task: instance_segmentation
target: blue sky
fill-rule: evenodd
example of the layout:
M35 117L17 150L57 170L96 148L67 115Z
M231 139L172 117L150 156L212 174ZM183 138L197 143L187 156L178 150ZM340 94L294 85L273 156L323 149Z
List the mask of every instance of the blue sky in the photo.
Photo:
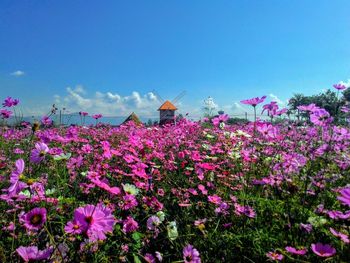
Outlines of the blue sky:
M1 0L0 5L0 98L10 95L21 99L24 113L41 114L50 108L50 103L56 102L60 106L67 106L73 111L83 109L93 113L100 112L110 115L127 115L130 110L146 116L156 115L159 102L149 93L155 90L165 99L172 99L185 89L187 93L178 108L183 112L190 112L194 115L200 115L203 100L210 95L219 107L229 113L238 113L246 111L237 105L240 100L252 97L272 94L282 101L286 101L293 93L316 94L342 80L347 81L350 77L350 0L307 0L282 1L278 0L203 1L176 0L170 1L159 0L145 1L27 1Z

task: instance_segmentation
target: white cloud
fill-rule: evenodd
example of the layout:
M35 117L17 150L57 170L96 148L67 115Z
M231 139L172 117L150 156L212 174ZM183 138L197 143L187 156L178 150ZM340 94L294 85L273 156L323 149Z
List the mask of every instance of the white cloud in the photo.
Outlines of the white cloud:
M269 95L272 100L277 102L279 105L279 106L284 107L286 106L286 102L282 100L277 96L271 93Z
M92 96L88 96L83 86L79 85L74 88L70 87L66 87L67 94L61 97L56 94L54 98L59 107L65 107L71 112L77 112L83 110L92 114L96 113L100 113L106 116L127 116L133 111L140 116L158 116L157 110L160 104L155 95L151 92L144 94L134 91L130 95L124 96L117 93L108 92L104 93L98 91Z
M26 74L24 73L26 72L20 71L22 70L19 70L12 72L11 75L16 77L20 77Z

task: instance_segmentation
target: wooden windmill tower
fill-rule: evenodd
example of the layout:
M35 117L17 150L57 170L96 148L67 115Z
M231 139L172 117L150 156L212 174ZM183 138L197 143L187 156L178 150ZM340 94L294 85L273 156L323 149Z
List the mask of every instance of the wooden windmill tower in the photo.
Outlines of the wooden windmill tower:
M176 98L171 101L167 100L165 101L161 98L157 92L153 90L152 92L156 95L157 99L163 104L158 108L159 114L160 112L159 125L170 124L176 123L175 122L175 112L177 109L177 108L174 104L180 100L186 93L185 91L181 92Z

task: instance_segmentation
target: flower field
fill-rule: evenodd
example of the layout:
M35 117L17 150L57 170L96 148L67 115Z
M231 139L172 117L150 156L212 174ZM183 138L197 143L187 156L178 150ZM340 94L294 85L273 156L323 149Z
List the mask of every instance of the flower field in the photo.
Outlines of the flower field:
M333 125L324 110L318 110L313 106L306 106L300 110L311 111L311 123L297 124L287 121L277 124L259 121L240 125L224 125L225 119L222 115L210 122L192 122L184 119L174 125L159 127L146 127L130 122L117 128L101 124L88 127L43 127L38 129L29 125L14 129L3 127L0 136L0 206L2 213L0 220L0 262L16 262L36 260L51 262L257 262L274 261L297 262L350 262L349 240L350 196L349 176L350 158L350 129Z

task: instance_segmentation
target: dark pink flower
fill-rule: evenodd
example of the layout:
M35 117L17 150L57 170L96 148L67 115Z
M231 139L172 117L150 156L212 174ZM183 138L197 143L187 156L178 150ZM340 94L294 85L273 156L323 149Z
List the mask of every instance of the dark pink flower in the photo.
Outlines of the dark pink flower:
M1 109L0 112L0 116L1 114L2 119L8 119L12 114L12 112L10 111L5 109Z
M64 228L65 232L71 234L81 234L84 230L83 226L81 222L71 221L70 220Z
M106 239L106 234L113 232L114 224L115 226L116 221L110 209L101 205L95 206L90 204L83 207L77 208L74 213L74 218L72 224L67 225L68 229L66 230L71 231L69 226L74 225L79 225L81 228L83 233L86 233L90 240L94 241Z
M37 231L38 230L43 226L46 221L46 217L47 213L46 208L35 208L33 209L27 213L26 213L21 216L21 220L24 224L27 230L33 231Z
M45 143L39 142L35 144L35 150L34 148L31 152L30 161L34 163L39 163L44 160L46 155L49 151L49 150L48 146Z
M332 118L328 112L324 109L316 109L318 110L314 110L310 115L310 121L316 125L322 126L326 126L328 124L332 121Z
M279 261L281 261L284 257L283 255L276 252L268 252L266 255L269 259Z
M259 104L263 102L264 102L264 101L266 98L266 96L264 96L260 98L258 97L254 98L245 100L242 100L241 103L253 106L254 107L255 107Z
M102 114L95 114L91 116L93 117L91 118L97 119L95 120L102 118Z
M201 262L200 255L197 249L195 248L191 245L187 245L183 250L183 259L185 263L199 263Z
M156 230L156 229L159 225L161 223L160 219L156 216L152 216L148 218L147 223L147 228L150 230Z
M338 83L339 84L334 84L333 87L338 90L340 91L341 90L345 90L347 88L344 84Z
M5 107L9 107L16 106L19 102L19 100L18 99L14 99L10 97L7 97L2 104Z
M21 246L15 250L17 251L17 252L25 262L40 260L44 260L48 259L51 255L53 251L53 248L48 248L44 250L39 250L38 247L34 246L25 247Z
M307 253L307 249L305 248L303 249L299 249L299 250L293 247L289 246L288 246L284 248L287 250L286 251L292 254L299 255L305 255Z
M123 221L123 232L126 233L132 232L136 231L139 227L138 222L134 220L131 216L128 216L126 220Z
M344 243L348 244L350 243L349 236L343 233L339 232L332 228L330 228L330 232L336 237L339 237Z
M41 122L44 126L49 126L53 123L51 119L47 116L46 115L42 117Z
M341 195L336 198L341 201L344 205L350 206L350 188L343 188L340 192Z
M311 248L313 252L317 255L321 257L329 257L333 256L336 252L336 249L331 246L332 245L326 244L318 243L316 244L311 244Z

